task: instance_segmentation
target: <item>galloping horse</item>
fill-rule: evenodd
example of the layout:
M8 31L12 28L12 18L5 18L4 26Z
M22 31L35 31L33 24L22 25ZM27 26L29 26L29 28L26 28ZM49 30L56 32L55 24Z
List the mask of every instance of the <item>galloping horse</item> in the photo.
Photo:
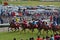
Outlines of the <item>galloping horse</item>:
M19 32L19 30L20 24L18 23L14 24L16 23L11 22L9 27L8 28L8 32L10 27L13 32L13 28L14 28L16 32L17 28Z
M48 30L52 30L51 29L49 26L48 24L47 26L47 22L43 22L42 25L42 30L43 28L45 32L46 30L48 35Z
M42 34L41 33L42 27L42 22L40 20L37 22L38 28L37 26L38 33Z
M21 25L22 31L24 31L25 33L26 29L27 29L31 30L33 33L34 29L33 24L29 22L30 23L26 24L21 23L22 27Z
M53 33L59 31L60 30L60 26L56 25L56 26L52 24L51 26Z

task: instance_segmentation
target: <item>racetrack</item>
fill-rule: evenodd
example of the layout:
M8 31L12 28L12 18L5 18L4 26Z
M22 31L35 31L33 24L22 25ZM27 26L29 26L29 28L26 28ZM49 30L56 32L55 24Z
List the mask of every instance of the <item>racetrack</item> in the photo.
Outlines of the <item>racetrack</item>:
M8 32L8 27L2 27L1 29L0 27L0 32ZM23 28L20 27L19 29L21 30ZM9 31L12 31L10 29L9 27Z
M7 32L8 31L8 27L2 27L1 29L0 27L0 32Z
M0 27L0 32L7 32L8 31L8 27ZM50 24L50 20L49 19L45 20L47 19L41 21L45 21L49 24L48 25ZM8 23L4 23L6 24L0 24L0 26L6 25L5 26L10 24ZM22 29L20 26L20 31ZM10 30L10 29L9 28L9 30Z

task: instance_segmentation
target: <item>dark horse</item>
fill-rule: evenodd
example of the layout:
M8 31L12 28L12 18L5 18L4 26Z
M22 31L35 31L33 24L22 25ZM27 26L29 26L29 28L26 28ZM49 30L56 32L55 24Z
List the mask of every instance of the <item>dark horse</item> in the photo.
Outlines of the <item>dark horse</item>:
M41 30L43 29L42 26L42 22L40 20L37 22L38 28L37 26L38 33L37 34L39 34L40 33L41 35Z
M8 32L10 27L13 32L13 28L14 28L16 32L17 28L19 32L19 30L20 24L18 23L14 24L16 23L11 22L9 27L8 28Z
M52 24L51 23L51 27L53 32L54 33L60 30L60 26L56 25L56 26Z
M42 22L42 30L43 28L45 32L46 31L47 35L49 31L50 30L52 29L48 26L50 25L47 25L47 22ZM43 33L44 33L44 32L43 31Z
M29 22L30 23L26 24L21 23L22 32L23 30L25 33L26 29L27 29L31 30L33 33L34 29L33 24Z

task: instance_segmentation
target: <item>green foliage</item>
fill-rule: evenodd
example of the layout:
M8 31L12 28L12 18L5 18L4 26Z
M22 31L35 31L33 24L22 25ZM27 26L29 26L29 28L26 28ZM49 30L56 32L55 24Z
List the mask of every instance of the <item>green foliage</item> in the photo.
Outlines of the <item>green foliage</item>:
M0 0L0 4L2 4L2 0Z

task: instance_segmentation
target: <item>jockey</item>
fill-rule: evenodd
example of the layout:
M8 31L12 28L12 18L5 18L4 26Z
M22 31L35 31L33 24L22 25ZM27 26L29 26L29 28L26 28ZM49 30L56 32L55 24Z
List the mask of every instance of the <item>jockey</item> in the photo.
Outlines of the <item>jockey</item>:
M48 27L47 21L45 25Z
M40 20L37 22L40 24L42 24L42 21Z
M52 22L52 16L50 16L50 22Z
M26 28L28 25L27 26L27 21L25 20L23 20L23 26L24 24Z
M36 21L34 19L32 23L34 26L36 23Z
M20 20L17 18L16 17L16 21L18 24Z
M38 21L38 20L35 21L37 25Z
M57 22L55 20L53 23L54 26L57 26Z
M33 23L34 27L38 27L37 22L39 22L34 20Z
M23 24L27 24L27 21L25 20L23 20Z
M52 26L52 22L50 22L49 25L50 29Z
M19 21L20 21L16 16L16 20L15 25L18 26L19 26Z
M16 24L14 23L16 22L13 17L12 22L12 23Z

